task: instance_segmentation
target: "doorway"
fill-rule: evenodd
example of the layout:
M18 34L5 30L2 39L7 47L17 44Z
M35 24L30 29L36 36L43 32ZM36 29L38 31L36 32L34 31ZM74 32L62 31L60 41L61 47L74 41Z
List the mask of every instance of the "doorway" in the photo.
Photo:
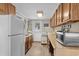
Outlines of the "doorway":
M32 21L32 31L33 37L33 41L41 41L42 31L42 27L41 29L42 25L42 21L34 21L36 20Z

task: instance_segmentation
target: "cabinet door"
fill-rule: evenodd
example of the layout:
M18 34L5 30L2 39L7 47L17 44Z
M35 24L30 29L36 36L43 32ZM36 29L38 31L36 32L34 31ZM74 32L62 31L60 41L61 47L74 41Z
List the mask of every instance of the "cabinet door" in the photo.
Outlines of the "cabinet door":
M79 3L71 3L71 20L79 20Z
M29 50L31 47L31 36L29 36Z
M61 24L60 23L60 10L58 6L57 13L57 25Z
M52 27L52 17L50 20L50 27Z
M3 12L4 8L4 4L2 3L0 3L0 11Z
M55 25L55 20L53 16L52 23L53 28Z
M15 8L16 7L11 4L8 4L9 12L9 14L15 15L16 13Z
M53 15L52 20L52 25L54 28L55 24L55 15Z
M62 17L62 3L59 7L59 23L61 24L63 22Z
M54 25L57 26L57 13L55 11L54 20Z
M26 37L25 42L25 50L26 52L29 48L28 49L29 41L29 37Z
M15 8L16 7L9 3L0 3L0 14L6 15L7 14L15 15L16 13Z
M55 13L52 18L52 21L51 22L53 27L55 27L57 25L56 22L56 13Z
M70 4L68 3L63 3L62 6L63 4L62 8L63 6L63 22L66 21L68 21L70 17Z
M8 10L7 3L0 3L0 14L8 14Z

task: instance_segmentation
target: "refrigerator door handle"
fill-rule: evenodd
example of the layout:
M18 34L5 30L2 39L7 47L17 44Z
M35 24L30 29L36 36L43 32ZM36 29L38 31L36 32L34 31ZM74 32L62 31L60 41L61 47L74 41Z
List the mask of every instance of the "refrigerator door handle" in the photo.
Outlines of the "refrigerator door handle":
M8 37L12 36L23 35L22 33L18 33L20 34L16 34L8 35Z

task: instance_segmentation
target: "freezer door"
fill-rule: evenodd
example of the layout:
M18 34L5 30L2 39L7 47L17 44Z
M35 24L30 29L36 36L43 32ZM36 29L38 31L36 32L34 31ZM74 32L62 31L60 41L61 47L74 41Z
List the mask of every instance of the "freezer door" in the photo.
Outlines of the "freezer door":
M19 18L15 16L10 16L9 19L10 17L9 22L9 35L17 34L24 33L24 23L21 18Z
M18 35L16 36L12 36L11 39L11 56L24 56L25 52L24 40L24 36L22 35Z

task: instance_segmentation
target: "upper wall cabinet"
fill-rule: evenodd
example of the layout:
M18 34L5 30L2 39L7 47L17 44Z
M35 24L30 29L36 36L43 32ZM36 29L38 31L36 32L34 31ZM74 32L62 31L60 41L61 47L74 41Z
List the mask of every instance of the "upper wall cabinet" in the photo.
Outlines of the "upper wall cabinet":
M8 4L9 12L9 14L15 15L16 13L16 9L14 5L10 4Z
M58 25L57 24L57 13L54 14L54 20L53 18L54 22L54 26Z
M56 26L55 25L55 15L54 13L52 20L52 27Z
M8 14L8 11L7 13L8 10L6 2L4 5L4 3L0 3L0 14Z
M9 3L0 3L0 15L5 15L9 14L14 15L16 14L16 11L15 6Z
M57 26L65 24L71 22L79 22L79 3L63 3L61 4L60 4L58 8L56 10L55 14L53 16L52 21L53 19L52 23L54 27Z
M71 5L71 9L70 14L71 12L70 16L72 22L73 21L79 20L79 3L72 3Z
M70 4L68 3L64 3L62 4L63 14L63 22L68 21L70 18Z
M63 7L63 11L62 9L63 13L63 22L65 23L66 22L67 24L68 20L70 22L74 21L78 21L79 19L79 3L63 3L62 5Z
M61 24L62 22L62 4L60 5L59 6L57 10L57 25Z
M53 16L50 20L50 27L55 27L57 25L56 14L55 12Z
M51 28L52 26L52 17L50 20L49 26L50 25Z

